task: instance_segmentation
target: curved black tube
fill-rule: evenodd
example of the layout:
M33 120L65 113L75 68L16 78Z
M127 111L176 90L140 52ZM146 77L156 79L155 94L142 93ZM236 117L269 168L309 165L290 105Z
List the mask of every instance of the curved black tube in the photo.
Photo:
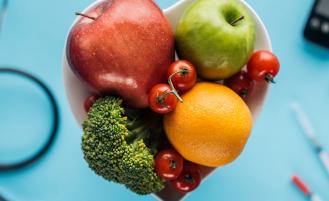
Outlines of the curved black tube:
M53 121L50 134L46 142L37 153L22 160L17 162L5 164L0 164L0 172L3 171L11 171L23 168L32 164L41 158L50 148L54 141L58 131L59 125L59 112L57 103L54 96L51 92L50 90L41 80L34 76L26 72L17 69L11 68L0 68L0 73L6 73L15 74L26 78L38 85L47 96L51 104L52 110ZM1 201L1 197L0 196L0 201Z

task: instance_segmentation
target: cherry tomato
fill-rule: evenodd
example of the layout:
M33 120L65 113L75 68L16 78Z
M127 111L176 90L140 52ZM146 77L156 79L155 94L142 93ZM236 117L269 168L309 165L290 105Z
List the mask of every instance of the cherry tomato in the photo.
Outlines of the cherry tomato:
M184 160L181 155L174 150L172 149L167 149L158 153L155 158L155 169L158 175L162 178L166 180L173 180L178 178L181 173L183 169Z
M149 94L149 100L148 98L149 104L150 106L153 111L161 114L165 114L170 112L173 111L177 104L178 100L176 96L173 93L169 85L167 84L156 84L151 90Z
M224 81L224 84L230 88L234 91L240 96L245 100L252 91L254 86L254 82L253 81L248 75L246 71L240 71L240 72L234 75L228 79Z
M171 80L174 87L177 91L185 91L191 88L195 85L197 77L197 74L195 68L191 62L184 60L178 60L170 65L167 72L168 81L170 77L170 81Z
M268 51L264 50L260 51L258 51L253 54L247 65L247 70L248 74L253 80L258 81L265 80L266 82L270 82L275 83L273 79L278 73L280 68L280 64L278 58L272 53Z
M198 187L201 182L201 174L199 168L196 164L190 163L186 163L180 176L175 180L171 181L172 184L174 188L178 191L183 193L187 193L192 191Z
M90 96L89 96L85 99L84 104L84 108L86 112L89 112L90 109L94 103L99 97L98 95L92 95Z

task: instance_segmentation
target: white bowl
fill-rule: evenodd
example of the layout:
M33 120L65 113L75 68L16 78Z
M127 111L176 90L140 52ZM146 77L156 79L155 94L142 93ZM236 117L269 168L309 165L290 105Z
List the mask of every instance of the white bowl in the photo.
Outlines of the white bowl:
M77 122L81 125L86 116L83 105L85 98L89 96L92 92L88 90L72 72L66 58L66 43L65 45L62 61L63 74L63 78L66 95L68 99L71 109ZM255 50L272 50L271 42L267 31L262 21L257 14L245 1L241 0L241 1L250 12L252 15L256 24L256 37ZM261 83L256 83L252 94L250 94L250 99L247 100L247 103L253 115L254 120L256 119L263 105L268 89L268 84L263 82ZM173 30L175 30L176 25L186 7L195 0L181 0L172 6L164 10L163 11L169 20L172 26ZM156 194L159 199L166 200L174 201L182 199L185 195L178 193L169 186L167 186L164 190ZM202 171L203 177L207 176L215 169L206 167L202 167ZM103 0L98 0L86 8L84 12L95 6ZM78 17L72 25L73 26L78 19Z

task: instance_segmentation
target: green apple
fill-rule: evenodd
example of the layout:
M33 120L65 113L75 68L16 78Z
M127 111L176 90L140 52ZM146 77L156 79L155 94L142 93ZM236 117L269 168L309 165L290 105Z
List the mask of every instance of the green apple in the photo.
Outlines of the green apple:
M247 62L253 52L256 34L255 33L255 25L254 20L249 11L239 0L195 0L184 12L176 28L176 46L178 55L181 59L185 59L191 61L196 66L199 76L205 79L212 80L219 80L228 78L239 71Z

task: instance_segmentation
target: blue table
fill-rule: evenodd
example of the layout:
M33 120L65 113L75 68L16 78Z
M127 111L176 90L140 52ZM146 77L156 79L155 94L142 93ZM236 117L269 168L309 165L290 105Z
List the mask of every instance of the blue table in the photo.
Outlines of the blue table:
M273 85L263 111L254 128L252 136L242 156L232 164L219 170L204 182L187 200L234 200L245 201L252 200L261 201L304 200L302 196L291 184L290 175L295 172L299 173L325 200L329 200L329 179L323 170L293 117L289 104L296 100L300 102L312 120L322 143L329 150L328 122L329 106L329 51L315 46L306 42L301 35L302 30L313 1L307 0L276 1L248 0L266 23L272 39L274 50L281 59L282 70L277 80L278 84ZM67 31L74 18L74 11L81 10L93 0L28 0L11 0L7 17L0 38L0 65L18 66L39 76L53 89L60 104L61 114L61 126L59 135L54 146L46 157L37 164L21 171L9 173L0 173L0 193L14 201L69 201L148 200L154 200L153 196L138 197L120 185L110 183L97 176L87 167L80 150L80 137L81 132L70 111L64 93L61 76L61 59L64 42ZM16 107L1 107L7 104L12 91L4 91L0 89L0 136L5 132L12 133L21 132L21 136L5 138L8 143L22 141L27 138L24 134L30 131L43 133L47 131L49 106L44 103L41 96L36 96L36 92L20 92L22 96L11 98L17 100ZM19 115L23 107L18 106L25 101L37 103L26 110L31 116ZM176 0L159 0L160 7L166 8ZM6 120L20 122L24 120L24 125L6 125ZM31 136L37 140L42 140L43 136ZM34 107L39 107L40 111L33 111ZM6 83L15 86L16 82L10 83ZM16 116L9 116L13 111Z

